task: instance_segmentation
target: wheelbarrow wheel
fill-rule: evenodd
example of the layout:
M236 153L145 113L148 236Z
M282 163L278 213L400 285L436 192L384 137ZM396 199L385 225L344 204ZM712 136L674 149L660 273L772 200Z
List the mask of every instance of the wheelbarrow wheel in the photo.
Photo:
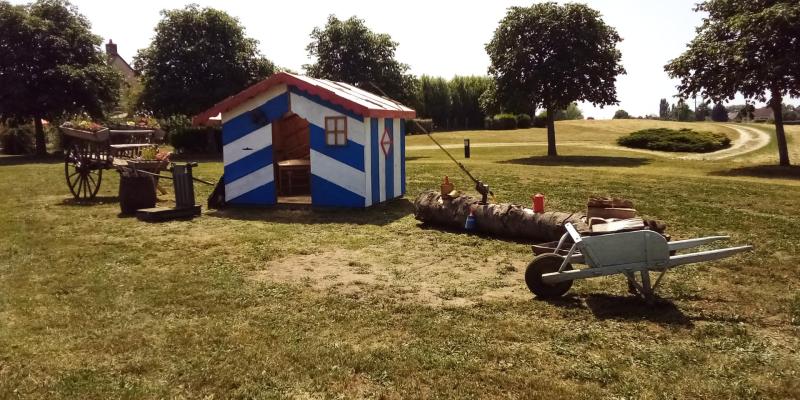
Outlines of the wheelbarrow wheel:
M525 273L525 280L529 290L539 298L546 299L553 299L563 296L571 288L573 281L566 281L553 284L549 284L542 281L542 275L549 273L557 272L564 260L564 257L550 253L540 255L534 258L528 266ZM566 271L573 269L570 263L567 263L564 269Z

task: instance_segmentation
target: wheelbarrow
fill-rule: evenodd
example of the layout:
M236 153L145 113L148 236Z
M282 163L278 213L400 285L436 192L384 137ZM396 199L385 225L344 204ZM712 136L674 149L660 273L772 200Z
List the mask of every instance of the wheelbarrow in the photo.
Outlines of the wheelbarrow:
M528 266L525 273L525 280L528 287L538 298L551 299L563 296L571 287L574 280L618 274L626 275L631 291L640 295L649 303L653 303L655 291L668 270L678 266L721 259L746 251L752 250L753 246L743 246L683 254L677 252L721 240L729 239L729 236L715 236L669 242L661 235L656 232L647 230L583 237L571 223L565 224L567 232L562 236L553 252L541 254L535 257ZM651 283L650 272L659 272L655 282ZM572 264L585 264L588 268L574 269ZM566 251L567 242L571 237L573 245Z

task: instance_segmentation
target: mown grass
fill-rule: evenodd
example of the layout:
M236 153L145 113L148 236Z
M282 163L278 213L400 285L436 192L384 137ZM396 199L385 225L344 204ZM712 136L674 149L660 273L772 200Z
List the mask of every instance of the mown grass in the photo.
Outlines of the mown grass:
M748 156L737 162L677 161L629 152L564 145L557 160L545 159L543 146L475 148L467 166L492 185L500 201L528 203L532 193L545 192L549 209L580 210L591 193L629 197L644 215L668 221L670 233L678 239L715 233L731 234L733 243L754 243L756 251L718 262L680 268L667 275L661 293L667 300L653 309L628 296L621 277L579 281L568 298L554 302L535 301L527 294L521 274L531 257L528 245L420 227L410 214L413 194L438 185L447 173L461 190L471 186L439 151L421 150L408 153L408 199L362 211L213 210L192 221L148 224L117 216L116 176L107 174L99 202L80 204L69 200L61 163L0 162L0 398L376 398L800 398L800 329L797 325L800 246L797 209L800 181L792 176L767 179L750 174L726 175L721 172L754 165ZM294 282L250 278L252 274L306 255L324 258L333 251L374 256L343 265L365 275L380 269L391 271L391 281L358 285L353 290L319 289L309 276ZM436 287L439 303L414 298L413 278L403 267L418 262L422 253L437 260L424 267L454 274L452 280ZM613 141L618 128L626 133L641 125L621 126L559 134L564 143L588 136ZM221 172L220 162L204 162L195 175L213 181ZM513 281L507 297L484 298L506 279ZM457 144L470 133L455 132L437 136ZM464 284L470 273L486 273L491 279ZM200 200L210 189L197 185Z

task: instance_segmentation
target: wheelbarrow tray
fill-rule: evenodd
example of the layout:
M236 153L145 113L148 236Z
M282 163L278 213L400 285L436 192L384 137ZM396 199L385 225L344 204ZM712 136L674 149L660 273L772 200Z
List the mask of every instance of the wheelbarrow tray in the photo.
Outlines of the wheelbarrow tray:
M682 265L721 259L752 249L752 246L743 246L675 255L677 251L689 249L729 238L728 236L715 236L671 242L667 242L667 238L653 231L646 230L597 236L583 236L570 224L566 224L567 233L557 242L551 242L533 246L533 251L537 255L526 270L526 282L531 290L538 295L537 288L548 297L559 296L566 292L574 280L618 274L624 274L632 284L647 298L652 298L653 291L667 270ZM650 286L649 271L662 272L654 286ZM558 285L564 283L561 290L551 290L542 285ZM573 264L586 264L588 268L572 269ZM635 282L634 273L642 273L641 282ZM554 258L558 258L557 264L553 264Z

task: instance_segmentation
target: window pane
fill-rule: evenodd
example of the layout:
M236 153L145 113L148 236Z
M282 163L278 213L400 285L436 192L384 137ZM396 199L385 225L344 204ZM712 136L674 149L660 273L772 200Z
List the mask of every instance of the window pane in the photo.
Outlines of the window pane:
M345 129L345 126L346 122L345 118L340 118L338 119L337 120L337 131L342 131L342 133Z
M330 145L334 145L336 140L335 133L327 133L326 138L326 144Z
M335 119L331 118L327 118L325 119L326 127L326 131L331 131L335 130L335 124L336 126Z
M346 135L343 133L337 133L337 144L340 145L345 145L346 143Z

